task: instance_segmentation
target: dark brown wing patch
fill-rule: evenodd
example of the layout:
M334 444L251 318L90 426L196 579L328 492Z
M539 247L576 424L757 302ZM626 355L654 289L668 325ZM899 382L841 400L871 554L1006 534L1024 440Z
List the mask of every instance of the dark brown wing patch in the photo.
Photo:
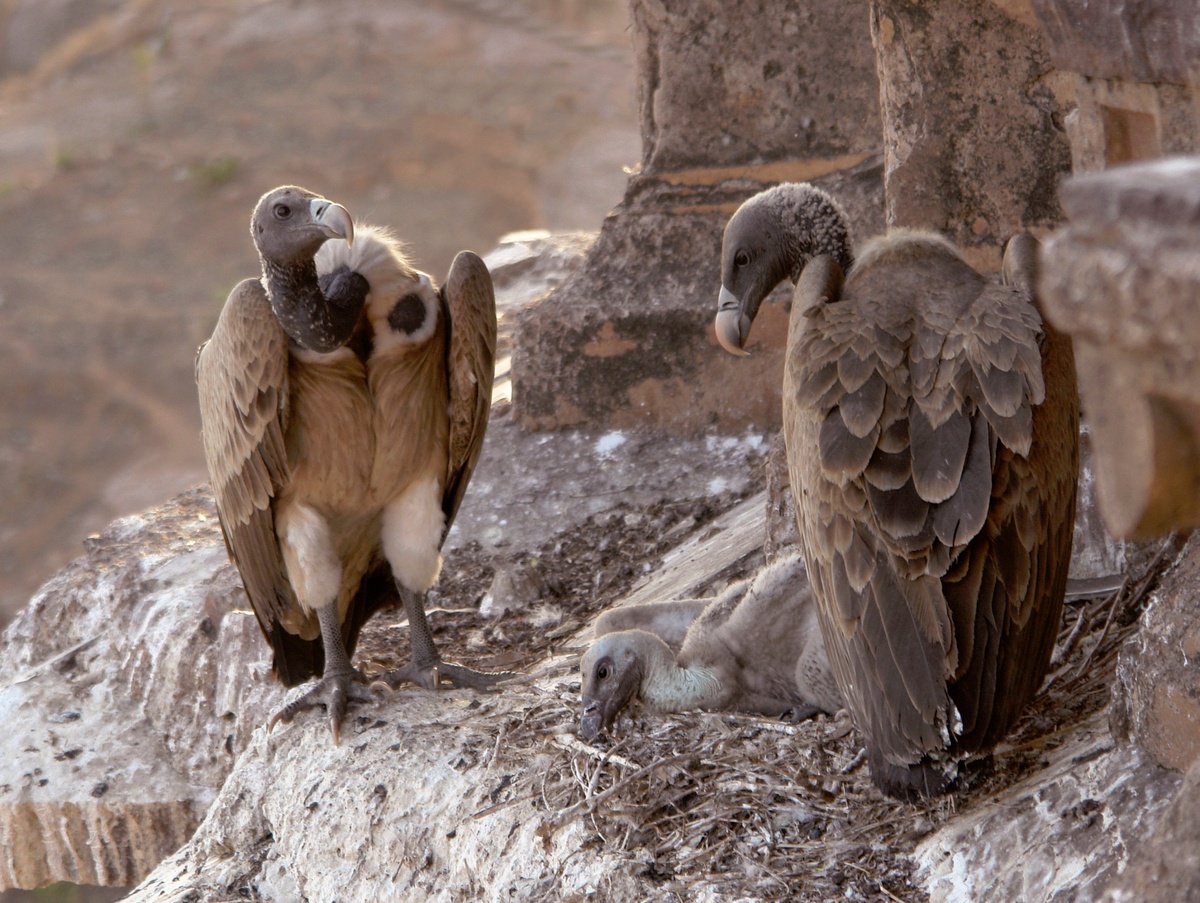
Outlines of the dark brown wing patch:
M447 359L450 397L450 423L448 469L443 505L446 516L445 529L449 530L481 452L490 412L494 373L497 327L494 294L490 273L481 258L468 250L456 256L440 294L448 325Z
M259 281L247 279L237 285L228 297L211 339L203 346L196 363L204 452L228 553L239 572L258 622L275 651L274 667L286 685L297 683L319 670L319 642L314 670L312 643L286 633L279 623L284 611L295 603L276 539L272 503L290 479L284 438L287 422L287 338L271 310L265 291Z
M1000 738L1041 682L1057 626L1069 552L1077 451L1072 451L1077 422L1072 367L1055 362L1043 371L1043 325L1026 292L986 282L960 260L942 252L925 259L915 255L856 271L842 291L830 294L825 273L799 283L794 301L784 393L789 466L808 563L840 689L871 742L894 764L910 764L948 749L978 749Z

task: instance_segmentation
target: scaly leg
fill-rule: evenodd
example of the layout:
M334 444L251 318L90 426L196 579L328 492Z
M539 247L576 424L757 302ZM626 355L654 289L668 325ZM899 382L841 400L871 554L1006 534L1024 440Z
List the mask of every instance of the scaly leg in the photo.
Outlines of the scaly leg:
M343 640L335 602L317 609L325 656L324 674L307 692L275 713L268 723L268 733L278 721L290 722L299 712L322 706L327 712L335 745L340 742L340 728L349 700L361 702L371 701L372 697L365 687L365 678L351 663Z
M405 682L411 682L427 689L437 689L444 680L453 687L491 690L496 684L520 675L514 672L481 672L458 664L444 662L437 651L425 612L424 601L425 594L408 589L397 580L397 585L409 622L412 659L407 665L380 675L376 680L392 689Z

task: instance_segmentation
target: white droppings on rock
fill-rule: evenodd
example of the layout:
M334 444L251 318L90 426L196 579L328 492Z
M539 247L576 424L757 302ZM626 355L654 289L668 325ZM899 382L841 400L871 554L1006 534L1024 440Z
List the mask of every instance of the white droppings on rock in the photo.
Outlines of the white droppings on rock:
M616 450L626 443L627 439L620 431L615 431L604 434L596 441L595 448L596 454L602 458L611 456Z

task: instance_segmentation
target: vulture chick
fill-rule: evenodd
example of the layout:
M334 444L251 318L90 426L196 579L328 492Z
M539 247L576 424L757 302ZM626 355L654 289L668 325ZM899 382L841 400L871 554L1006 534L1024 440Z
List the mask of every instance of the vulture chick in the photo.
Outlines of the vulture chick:
M350 247L355 227L346 209L295 186L285 186L264 194L251 217L251 234L261 260L262 278L244 280L229 295L211 339L200 348L196 365L204 449L223 535L260 625L273 650L273 669L287 687L314 677L320 678L305 695L273 716L270 724L318 704L327 710L336 743L348 700L368 698L362 677L349 659L362 624L381 606L396 599L383 542L386 503L377 490L376 474L389 451L377 438L379 416L368 373L372 327L368 312L369 278L346 267L319 276L315 259L322 246Z
M598 637L580 663L583 676L581 736L589 741L611 726L622 709L636 697L656 711L679 712L695 709L742 711L801 720L821 711L832 713L842 707L841 698L831 675L802 559L792 555L762 570L753 580L733 584L716 599L653 604L609 611L598 619L595 630ZM668 642L689 618L691 622L677 657Z
M1026 235L1009 242L1003 284L991 283L971 268L948 241L934 234L899 230L869 243L853 258L846 216L830 196L808 184L783 184L751 198L737 211L724 232L717 337L726 350L741 354L761 300L784 278L795 282L784 373L784 431L798 523L831 667L854 722L865 735L873 779L888 794L907 799L948 790L963 757L989 748L1003 737L1044 680L1059 625L1070 557L1078 463L1078 401L1070 342L1043 322L1032 296L1036 242Z

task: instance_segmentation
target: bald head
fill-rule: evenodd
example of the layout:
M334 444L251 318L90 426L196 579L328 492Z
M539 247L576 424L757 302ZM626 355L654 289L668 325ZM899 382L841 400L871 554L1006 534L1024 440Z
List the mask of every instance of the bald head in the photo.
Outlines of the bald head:
M251 222L251 233L256 247L263 258L281 266L293 266L311 260L323 243L332 238L345 239L349 245L353 239L353 222L347 209L298 186L283 186L266 193L257 203Z
M327 354L342 347L354 332L364 305L368 287L365 280L343 268L343 272L330 274L324 285L319 282L314 258L321 246L330 239L344 239L349 245L354 235L353 222L347 209L298 186L282 186L269 191L258 201L251 222L251 233L262 264L264 281L274 315L291 340L301 348Z
M783 183L756 195L744 202L727 224L722 243L721 286L715 332L723 347L735 354L742 354L753 321L762 302L778 284L789 278L795 281L809 260L816 255L829 254L844 270L849 268L852 258L847 217L835 200L825 192L807 183Z
M630 630L603 635L590 647L581 660L583 706L580 729L581 736L589 742L612 725L620 711L638 694L653 646L666 646L660 639L642 630Z

